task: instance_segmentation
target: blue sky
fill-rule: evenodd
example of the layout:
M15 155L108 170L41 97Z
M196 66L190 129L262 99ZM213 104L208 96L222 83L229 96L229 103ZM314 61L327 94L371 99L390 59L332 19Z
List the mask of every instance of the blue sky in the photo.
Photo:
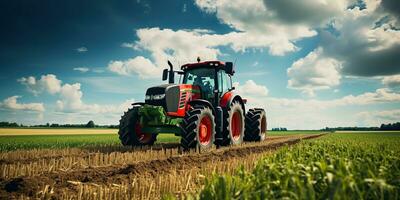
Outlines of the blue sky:
M43 1L39 4L34 1L4 1L0 3L0 21L2 28L0 35L0 89L0 121L12 121L27 124L62 123L85 123L91 119L100 124L117 124L120 116L133 101L143 101L146 88L161 83L160 77L168 59L178 66L188 62L195 62L198 55L204 60L236 61L235 83L238 93L249 99L248 107L262 107L267 110L269 127L287 127L293 129L318 129L327 126L375 126L385 123L400 121L400 40L399 3L393 0L375 1L371 0L359 1L344 0L332 1L297 1L285 0L279 1L261 0L245 1L235 0L157 1L135 0L114 2L106 1L67 1L63 2Z

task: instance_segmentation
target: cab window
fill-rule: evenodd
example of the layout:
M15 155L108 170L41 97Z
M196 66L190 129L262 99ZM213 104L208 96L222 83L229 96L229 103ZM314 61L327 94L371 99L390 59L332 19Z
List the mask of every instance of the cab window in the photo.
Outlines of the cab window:
M227 92L232 88L231 79L231 78L225 71L221 70L218 73L219 88L218 88L222 95Z
M190 84L199 86L201 89L203 98L207 99L211 99L213 96L213 92L215 84L214 77L214 73L215 73L214 69L206 68L196 68L198 69L193 69L186 71L183 81L184 84Z

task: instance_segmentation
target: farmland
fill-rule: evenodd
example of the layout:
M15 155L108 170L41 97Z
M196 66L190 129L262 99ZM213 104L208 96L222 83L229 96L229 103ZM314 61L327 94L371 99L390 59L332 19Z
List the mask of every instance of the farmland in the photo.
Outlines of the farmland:
M252 171L240 170L235 175L215 176L209 180L200 195L201 199L234 199L247 198L252 199L258 197L269 199L280 199L284 198L297 199L399 199L400 191L400 132L389 132L359 133L353 132L351 133L337 133L312 141L305 141L296 146L283 148L274 154L262 158Z
M0 128L0 152L23 149L55 148L62 149L62 148L83 147L94 147L99 146L108 147L112 146L116 147L120 147L121 145L117 135L118 129L82 129L60 128L54 128L56 129L48 128ZM161 134L157 136L157 143L179 142L179 138L171 134ZM307 134L320 133L317 131L287 131L285 132L271 132L270 135L277 135Z
M2 151L0 155L0 199L10 198L26 198L93 199L148 199L193 197L203 199L253 198L260 196L267 198L287 198L316 199L347 196L357 198L377 198L398 199L399 190L400 164L400 133L390 132L358 133L360 132L322 134L317 131L275 132L269 135L266 141L259 143L249 143L237 146L214 149L208 152L192 152L181 154L178 150L178 138L170 135L161 135L156 145L151 148L130 148L121 146L115 133L87 134L83 128L80 134L0 136Z

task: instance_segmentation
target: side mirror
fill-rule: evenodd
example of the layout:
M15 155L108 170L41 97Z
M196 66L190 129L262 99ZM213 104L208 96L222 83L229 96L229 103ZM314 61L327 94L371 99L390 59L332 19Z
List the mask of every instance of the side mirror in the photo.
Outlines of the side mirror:
M234 71L233 67L233 63L231 62L226 62L225 65L225 70L227 74L233 75L235 71Z
M168 69L164 69L163 71L162 78L163 81L167 80L168 76Z

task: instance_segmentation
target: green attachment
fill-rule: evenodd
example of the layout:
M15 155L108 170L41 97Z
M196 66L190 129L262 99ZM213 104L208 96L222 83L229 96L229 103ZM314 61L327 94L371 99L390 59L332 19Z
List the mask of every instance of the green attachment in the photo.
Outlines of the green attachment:
M147 126L149 127L144 127L141 129L142 131L143 132L156 134L163 133L172 133L176 135L176 136L180 136L181 134L181 129L177 126Z
M155 134L162 133L169 133L180 134L179 131L179 124L182 120L182 118L172 117L168 116L162 106L157 106L149 105L145 104L139 108L140 124L143 126L142 131L146 132L150 132Z

